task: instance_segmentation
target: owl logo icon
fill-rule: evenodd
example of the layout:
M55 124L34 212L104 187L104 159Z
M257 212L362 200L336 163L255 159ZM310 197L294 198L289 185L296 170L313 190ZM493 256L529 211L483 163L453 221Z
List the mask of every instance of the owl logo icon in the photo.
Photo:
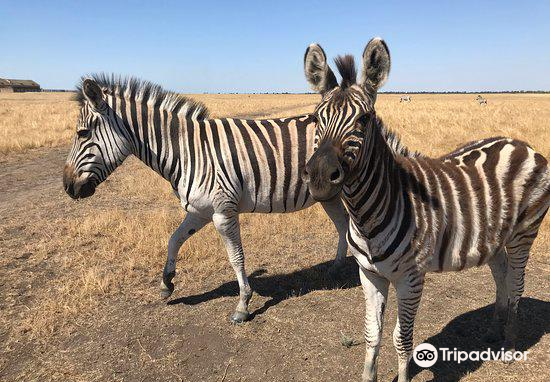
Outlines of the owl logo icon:
M413 352L413 359L417 365L421 367L426 368L433 366L437 362L438 356L438 352L436 348L432 345L428 343L422 343L415 348Z

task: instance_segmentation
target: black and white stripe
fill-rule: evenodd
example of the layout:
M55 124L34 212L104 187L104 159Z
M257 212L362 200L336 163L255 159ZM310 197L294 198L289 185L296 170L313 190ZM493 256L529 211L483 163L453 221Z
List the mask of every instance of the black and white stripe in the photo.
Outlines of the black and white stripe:
M72 197L84 197L93 194L96 186L104 180L132 153L170 182L187 213L186 218L170 238L166 265L164 270L162 287L165 298L172 293L178 251L185 241L209 222L213 222L223 239L240 286L240 300L232 319L238 323L248 318L248 302L252 293L245 271L238 216L244 212L280 213L297 211L315 204L300 176L302 170L313 149L314 124L312 116L306 115L291 118L260 120L250 120L226 118L207 119L208 112L202 104L163 90L158 86L133 79L124 80L96 76L83 82L78 91L81 107L78 129L65 169L65 188ZM341 265L347 251L346 233L349 220L341 201L336 199L322 203L325 210L336 226L339 236L338 250L335 265Z
M383 314L390 282L397 290L398 318L393 337L399 360L399 382L409 381L408 364L413 347L413 326L427 272L457 271L485 264L490 266L497 286L495 324L488 334L489 339L504 339L503 348L514 351L518 302L524 288L524 273L530 249L550 204L550 172L546 159L525 143L514 139L498 137L472 142L440 158L430 158L404 148L376 115L374 108L376 93L389 72L390 58L386 45L379 39L373 39L367 46L363 55L364 75L361 83L355 84L354 69L342 68L342 59L336 61L344 82L322 90L323 98L316 108L317 126L316 140L319 147L306 166L312 195L332 195L340 191L350 215L348 243L359 265L367 306L365 324L366 352L363 381L376 381L376 360L380 345ZM343 180L337 183L321 177L327 167L340 166L344 172ZM327 73L327 63L316 62L321 71ZM345 65L352 66L353 62L346 58Z

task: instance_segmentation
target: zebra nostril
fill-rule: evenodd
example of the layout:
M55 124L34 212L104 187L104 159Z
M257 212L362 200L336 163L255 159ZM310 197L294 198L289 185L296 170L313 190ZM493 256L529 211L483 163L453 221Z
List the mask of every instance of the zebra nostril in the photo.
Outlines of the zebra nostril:
M303 181L308 182L309 182L310 178L310 175L306 167L304 167L302 171L302 172L301 176Z
M332 172L329 177L329 181L334 184L338 185L339 184L343 181L344 176L343 175L343 170L340 168L338 168Z
M65 191L72 199L76 198L75 190L74 185L74 183L70 182L72 183L67 183L65 186Z
M337 181L338 180L340 176L340 172L339 170L335 170L335 171L331 173L330 177L330 181L333 182Z

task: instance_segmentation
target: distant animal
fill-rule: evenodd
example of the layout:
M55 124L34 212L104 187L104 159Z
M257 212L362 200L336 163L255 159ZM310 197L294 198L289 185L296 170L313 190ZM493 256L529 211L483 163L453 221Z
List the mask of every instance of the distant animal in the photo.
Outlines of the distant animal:
M382 335L382 324L390 282L396 288L398 318L392 338L398 355L398 382L409 382L409 362L413 347L413 327L427 272L456 271L485 264L490 266L496 285L496 300L493 324L486 337L490 341L504 339L503 349L514 352L517 333L517 313L519 301L524 289L524 275L530 249L550 205L550 172L547 160L524 142L508 138L496 137L470 143L440 158L431 158L407 149L376 115L375 104L378 90L386 80L390 69L390 53L383 40L375 38L368 43L362 56L363 66L361 78L357 83L354 61L352 56L338 57L335 61L343 81L338 84L321 47L315 44L307 49L304 62L306 77L313 90L322 94L322 99L315 109L317 124L314 153L304 168L303 176L315 200L326 200L341 194L350 215L348 242L360 268L360 277L366 301L365 330L366 351L363 381L375 381L377 377L377 361Z
M483 97L480 95L479 94L476 98L476 100L480 105L484 104L487 105L487 100Z
M411 96L407 95L402 95L400 98L400 103L403 102L411 102L412 100Z
M66 191L73 199L85 198L94 194L96 188L132 153L169 182L188 214L168 241L168 254L161 285L162 296L166 298L173 292L178 251L185 241L208 223L212 221L223 240L238 281L240 291L239 302L231 318L233 322L239 323L249 318L248 305L252 292L244 267L244 253L241 241L239 214L244 212L271 213L293 212L309 207L315 203L300 175L306 161L312 155L315 116L307 115L280 119L250 120L226 118L208 119L208 112L203 104L164 90L160 86L135 79L124 80L98 75L82 80L77 92L80 108L75 137L64 170L63 183ZM339 198L320 202L335 226L339 236L337 254L332 270L336 272L343 263L347 250L346 234L348 223L348 216Z

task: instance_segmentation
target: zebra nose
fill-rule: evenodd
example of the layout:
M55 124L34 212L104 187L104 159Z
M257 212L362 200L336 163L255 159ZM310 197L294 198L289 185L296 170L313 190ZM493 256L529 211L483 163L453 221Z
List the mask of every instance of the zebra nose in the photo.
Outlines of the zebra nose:
M63 178L63 186L66 193L73 198L77 197L76 196L75 192L74 177L74 170L72 166L66 165L64 169Z
M65 192L72 198L74 199L77 197L75 189L75 185L73 181L69 179L64 178L64 182L63 183Z
M74 188L74 184L72 183L65 185L65 190L67 194L73 198L77 197L76 196Z

